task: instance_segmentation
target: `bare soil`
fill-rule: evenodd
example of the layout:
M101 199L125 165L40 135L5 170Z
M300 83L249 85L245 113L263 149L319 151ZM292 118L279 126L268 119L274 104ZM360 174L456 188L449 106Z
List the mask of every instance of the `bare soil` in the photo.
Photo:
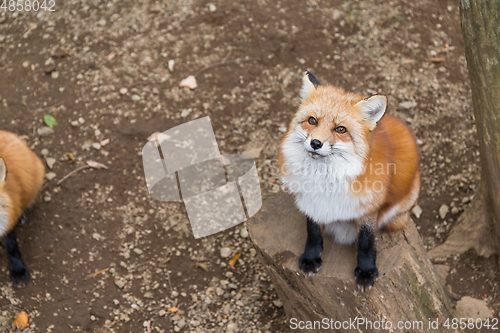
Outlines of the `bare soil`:
M195 240L182 204L157 202L149 198L142 169L141 149L151 134L203 116L210 116L221 153L240 153L256 147L262 151L256 160L264 196L278 189L275 162L278 144L298 105L302 72L310 69L320 81L367 94L382 93L389 97L389 112L406 121L418 138L421 150L422 189L419 204L423 211L420 218L413 217L428 250L442 242L475 193L479 179L480 161L457 5L454 0L392 1L316 0L298 1L205 1L56 0L55 12L12 12L0 10L0 128L24 136L37 155L57 159L51 171L56 177L48 181L37 205L28 212L28 220L17 232L24 259L33 276L28 286L17 289L9 280L5 250L0 251L0 332L11 332L14 315L24 309L29 315L31 332L288 332L284 311L242 225L202 240ZM485 299L496 315L500 312L499 257L480 258L472 251L444 262L450 272L446 281L455 295ZM85 169L57 186L57 182L90 159L108 165L108 170ZM53 116L59 121L52 134L39 135L45 113ZM233 270L220 254L221 247L242 255ZM189 75L196 75L198 87L193 90L178 87L180 81ZM443 220L437 212L443 204L451 209ZM443 62L429 62L429 58L444 57ZM109 138L108 145L96 145ZM169 60L176 62L170 71Z

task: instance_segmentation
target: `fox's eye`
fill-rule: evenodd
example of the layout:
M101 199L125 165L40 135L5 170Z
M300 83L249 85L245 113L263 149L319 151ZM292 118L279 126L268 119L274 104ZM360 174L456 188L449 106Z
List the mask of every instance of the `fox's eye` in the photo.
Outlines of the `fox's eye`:
M343 134L348 130L343 126L339 126L334 129L334 130L339 133L342 134Z
M308 123L312 125L317 125L318 123L318 121L313 117L311 117L308 119Z

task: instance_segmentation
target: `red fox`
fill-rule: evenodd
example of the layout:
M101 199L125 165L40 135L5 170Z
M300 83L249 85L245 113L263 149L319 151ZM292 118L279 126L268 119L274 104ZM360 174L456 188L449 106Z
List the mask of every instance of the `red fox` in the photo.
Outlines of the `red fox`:
M309 71L303 76L303 86L300 94L302 102L280 145L278 160L282 183L287 190L295 196L296 205L307 217L307 239L305 249L299 260L300 269L306 277L314 275L322 265L321 254L323 247L322 229L333 236L338 243L349 244L358 240L357 266L354 272L359 289L363 291L371 289L377 277L375 238L378 230L391 231L402 230L408 223L409 211L417 201L420 188L419 159L418 146L409 128L401 121L385 112L387 104L386 96L377 95L367 98L361 94L349 93L330 85L322 85Z
M29 279L29 271L22 261L20 252L14 230L15 225L24 218L24 210L34 202L38 195L43 185L45 173L45 168L42 162L33 151L31 151L24 141L14 134L6 131L0 131L0 237L5 236L4 244L7 253L10 270L10 278L17 287L20 281L27 283Z

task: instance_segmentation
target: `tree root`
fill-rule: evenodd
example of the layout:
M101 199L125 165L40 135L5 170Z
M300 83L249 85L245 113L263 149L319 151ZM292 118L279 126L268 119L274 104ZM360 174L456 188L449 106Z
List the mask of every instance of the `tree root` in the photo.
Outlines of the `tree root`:
M487 258L494 254L498 253L498 248L495 243L493 235L492 224L492 217L487 208L487 204L480 188L477 194L469 208L461 215L456 224L452 229L446 241L442 244L429 251L428 255L431 260L440 259L444 259L452 255L462 254L471 249L474 249L478 255Z

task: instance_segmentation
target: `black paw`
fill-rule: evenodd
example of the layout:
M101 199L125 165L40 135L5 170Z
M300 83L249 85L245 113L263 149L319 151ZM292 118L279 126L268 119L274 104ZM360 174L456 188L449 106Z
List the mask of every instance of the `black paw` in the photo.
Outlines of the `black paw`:
M378 271L377 267L372 267L374 268L364 270L357 266L354 272L356 278L356 282L359 290L363 292L368 291L372 288L375 282L375 280L378 276Z
M315 275L319 270L322 264L322 260L320 256L313 258L306 257L304 254L300 257L299 262L299 268L306 278Z
M13 283L16 287L20 287L19 286L20 281L26 285L28 283L30 275L28 270L26 266L22 265L16 267L10 271L10 277Z

